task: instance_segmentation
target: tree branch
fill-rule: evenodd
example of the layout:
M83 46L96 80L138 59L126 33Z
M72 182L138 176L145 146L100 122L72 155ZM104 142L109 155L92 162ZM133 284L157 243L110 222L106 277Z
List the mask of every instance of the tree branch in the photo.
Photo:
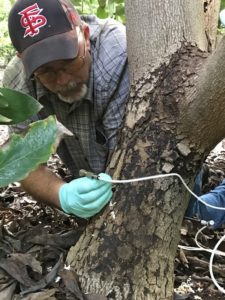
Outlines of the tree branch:
M222 64L225 60L225 37L220 42L214 53L209 57L199 73L198 80L196 75L197 82L194 88L189 90L189 95L186 96L188 100L181 103L182 108L180 117L182 125L182 129L189 137L192 142L207 151L211 150L216 144L222 140L225 135L225 124L224 120L225 112L225 69Z

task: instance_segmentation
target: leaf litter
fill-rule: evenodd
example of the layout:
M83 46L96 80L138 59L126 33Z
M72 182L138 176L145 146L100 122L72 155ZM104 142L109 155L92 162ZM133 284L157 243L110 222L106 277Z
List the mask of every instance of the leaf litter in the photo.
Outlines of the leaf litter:
M51 300L55 299L101 300L106 300L106 297L99 295L85 295L81 292L75 271L65 268L64 264L68 251L77 241L85 228L87 221L67 215L55 209L36 202L20 188L19 184L15 183L0 190L0 300L15 300ZM189 251L178 248L175 263L175 287L174 300L190 299L201 300L223 300L225 296L216 289L209 274L209 265L210 253L199 251ZM204 188L204 192L219 184L225 176L225 151L223 147L219 154L212 153L206 161L210 169L209 179ZM181 231L180 245L196 247L195 234L203 226L196 220L190 220L184 219ZM199 241L204 247L213 248L218 241L225 233L225 227L218 230L207 228L199 234ZM225 287L225 256L216 256L214 263L214 273L220 285ZM50 168L68 181L71 177L57 156L53 155L49 162ZM225 247L223 243L219 250L225 251Z
M56 209L46 206L35 201L21 189L18 183L14 183L0 190L0 300L15 300L20 299L27 300L63 299L96 300L105 300L106 298L99 295L85 295L81 292L75 272L65 269L64 263L69 249L76 243L84 229L87 221L82 220L75 217L69 216ZM55 172L61 175L65 180L69 180L70 176L56 155L53 155L49 162L49 167Z
M194 251L178 249L175 261L175 293L174 300L190 299L203 300L220 300L225 299L225 295L216 288L210 276L209 268L209 264L211 253L204 251ZM225 177L225 140L223 140L209 155L206 161L209 171L208 177L202 189L203 194L211 190L219 184L220 184ZM191 247L197 247L195 237L196 233L203 227L198 220L190 219L184 219L181 230L181 234L180 245ZM200 232L197 239L198 243L203 247L209 249L213 249L221 237L225 236L225 224L221 228L214 230L209 226ZM225 256L221 255L215 255L213 263L213 271L216 279L221 287L225 288ZM218 250L225 253L225 243L222 243Z

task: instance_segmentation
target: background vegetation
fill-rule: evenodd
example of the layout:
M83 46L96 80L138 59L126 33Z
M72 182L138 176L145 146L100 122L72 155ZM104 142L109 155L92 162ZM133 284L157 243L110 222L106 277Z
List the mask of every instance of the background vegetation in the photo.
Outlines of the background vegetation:
M225 0L221 0L221 10L225 8Z
M0 66L5 65L10 59L14 53L14 50L11 44L10 39L8 34L7 19L9 10L14 1L10 0L0 0Z

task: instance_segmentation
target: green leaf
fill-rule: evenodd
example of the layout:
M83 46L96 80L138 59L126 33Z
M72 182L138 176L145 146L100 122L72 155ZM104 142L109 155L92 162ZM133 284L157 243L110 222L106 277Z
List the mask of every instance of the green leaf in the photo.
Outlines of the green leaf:
M221 10L225 8L225 0L221 0L220 9Z
M106 5L106 0L98 0L99 7L104 8Z
M97 15L98 17L103 19L108 17L108 14L105 9L106 8L98 7L97 11Z
M0 113L0 123L3 124L9 124L12 120L4 116L3 117Z
M5 122L1 120L0 119L0 124L8 124L6 125L14 124L25 121L26 120L30 117L37 113L41 108L42 106L32 97L21 92L6 88L0 88L0 114L8 119L12 119L11 120L10 122Z
M7 103L6 99L3 98L3 94L1 92L0 94L0 108L3 108L8 107L8 101Z
M36 169L39 164L46 162L51 154L55 152L55 142L58 134L58 130L55 117L51 116L46 119L31 124L27 134L23 137L17 134L13 134L10 139L0 150L0 187L6 186L10 183L24 179L31 171Z
M125 16L125 9L123 5L117 5L116 8L116 15L120 16L121 17Z

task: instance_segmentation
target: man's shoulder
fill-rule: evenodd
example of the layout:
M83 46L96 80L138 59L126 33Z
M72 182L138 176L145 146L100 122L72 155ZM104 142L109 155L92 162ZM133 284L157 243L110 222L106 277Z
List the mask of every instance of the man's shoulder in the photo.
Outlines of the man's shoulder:
M91 42L95 44L97 48L98 47L104 46L108 45L110 47L115 44L121 48L121 51L126 51L126 31L125 26L121 23L111 18L104 19L100 19L93 15L88 15L86 16L82 16L83 21L84 21L89 25L90 31L90 38Z
M127 50L126 33L125 26L121 23L115 20L110 18L106 19L100 19L94 16L87 16L85 20L88 24L90 28L90 32L91 50L93 62L94 69L100 69L102 74L105 72L110 74L114 73L115 69L119 67L119 64L122 70L127 58Z
M83 15L82 14L81 19L88 24L91 29L91 36L98 30L104 28L104 30L107 30L107 25L109 29L109 30L114 29L124 30L125 32L125 26L120 22L112 18L101 19L94 15Z
M29 90L27 86L27 81L25 73L21 59L16 56L11 59L11 60L8 64L4 72L3 81L3 86L14 89L22 91L26 93L29 93Z
M16 56L14 56L7 65L5 70L4 73L4 78L7 74L7 76L14 76L12 75L16 76L17 74L17 73L21 75L24 71L23 70L23 66L20 58Z
M99 85L97 87L108 91L108 93L116 87L127 64L127 52L126 33L124 25L112 19L101 20L102 26L96 30L92 37L91 42L91 49L93 65L93 73L95 85Z

